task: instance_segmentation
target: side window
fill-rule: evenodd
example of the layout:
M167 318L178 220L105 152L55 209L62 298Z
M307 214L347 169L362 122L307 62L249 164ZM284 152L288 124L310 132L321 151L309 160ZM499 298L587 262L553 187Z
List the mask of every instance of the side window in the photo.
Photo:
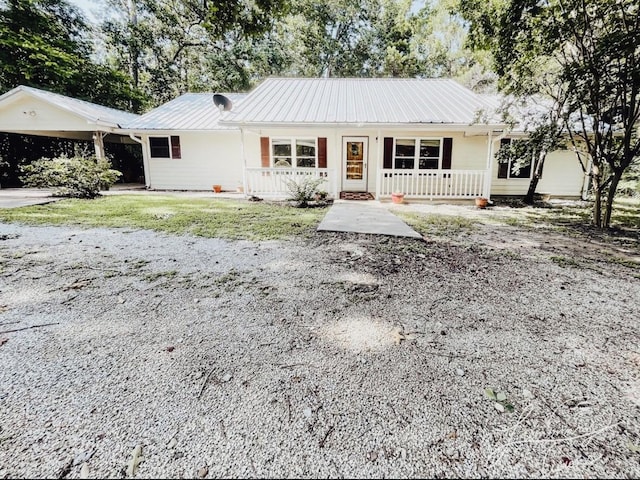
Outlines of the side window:
M519 166L515 157L517 149L513 148L518 140L506 138L508 139L501 139L500 149L507 148L512 150L508 156L507 161L501 162L498 163L498 178L505 179L527 179L531 178L531 162L526 165Z
M317 156L316 139L309 139L273 138L271 142L271 153L274 167L289 168L317 168Z
M275 167L292 168L292 148L291 141L287 139L272 139L272 148L273 166Z
M171 158L170 152L169 139L168 137L149 137L150 154L151 158Z

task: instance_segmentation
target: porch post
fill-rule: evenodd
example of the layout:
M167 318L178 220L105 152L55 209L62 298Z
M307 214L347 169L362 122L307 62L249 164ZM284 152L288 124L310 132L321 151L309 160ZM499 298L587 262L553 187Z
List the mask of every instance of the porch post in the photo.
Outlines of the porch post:
M487 157L485 173L485 179L483 191L483 197L490 199L491 189L492 174L493 160L493 132L491 129L488 133L487 148Z
M96 158L99 160L105 160L105 155L103 137L103 132L95 131L93 135L94 146Z
M376 142L377 142L376 167L376 192L375 196L376 200L380 200L380 194L382 174L381 153L380 145L383 140L381 136L381 132L380 128L377 132Z
M242 176L243 184L243 192L245 196L248 195L248 188L247 167L247 163L245 154L244 141L244 130L241 126L240 131L241 140L240 144L242 163L243 161L243 178Z

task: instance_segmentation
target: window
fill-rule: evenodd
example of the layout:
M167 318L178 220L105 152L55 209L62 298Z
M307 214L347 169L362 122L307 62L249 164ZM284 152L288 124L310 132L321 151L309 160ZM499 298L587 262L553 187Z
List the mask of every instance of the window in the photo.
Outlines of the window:
M275 138L271 141L272 147L273 167L292 168L316 168L317 164L317 156L316 139L291 139Z
M507 157L507 160L498 163L498 178L509 179L531 179L531 162L526 165L519 166L517 160L517 148L515 148L517 140L508 138L505 139L501 139L500 149L507 148L511 151L501 157L503 158Z
M393 167L396 169L416 169L423 170L440 168L442 154L441 139L405 139L399 138L395 140Z
M169 137L149 137L150 150L150 154L152 158L170 158Z
M172 136L170 137L149 137L150 154L151 158L165 158L180 159L181 157L180 136Z

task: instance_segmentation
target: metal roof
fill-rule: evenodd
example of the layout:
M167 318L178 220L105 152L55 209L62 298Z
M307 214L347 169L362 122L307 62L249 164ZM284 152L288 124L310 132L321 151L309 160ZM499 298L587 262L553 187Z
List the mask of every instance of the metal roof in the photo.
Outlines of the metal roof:
M399 125L444 124L468 125L486 123L501 124L493 116L495 104L452 80L446 79L400 79L394 78L374 79L352 78L308 79L275 78L264 80L239 106L224 116L222 123L229 124L391 124ZM482 114L488 117L483 121L479 119Z
M221 113L219 109L213 104L213 93L186 93L148 112L129 124L128 128L134 130L195 130L228 129L236 127L222 125L218 123L222 115L228 114L227 112ZM230 93L224 93L232 101L234 110L246 94Z
M39 89L33 87L19 86L11 90L0 96L0 102L22 92L64 109L85 118L89 122L107 124L114 127L122 127L139 117L138 115L120 110L107 107Z

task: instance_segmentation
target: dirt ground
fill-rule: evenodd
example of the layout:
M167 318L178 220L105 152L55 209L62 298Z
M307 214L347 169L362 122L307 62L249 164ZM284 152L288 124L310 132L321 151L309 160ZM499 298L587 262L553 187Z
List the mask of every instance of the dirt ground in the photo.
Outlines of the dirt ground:
M482 229L462 238L413 240L350 234L313 233L309 238L284 241L252 242L173 236L144 231L0 225L0 478L199 477L640 477L640 281L637 270L596 251L606 248L632 259L639 254L638 245L579 242L573 237L504 227ZM132 456L140 463L132 470Z

